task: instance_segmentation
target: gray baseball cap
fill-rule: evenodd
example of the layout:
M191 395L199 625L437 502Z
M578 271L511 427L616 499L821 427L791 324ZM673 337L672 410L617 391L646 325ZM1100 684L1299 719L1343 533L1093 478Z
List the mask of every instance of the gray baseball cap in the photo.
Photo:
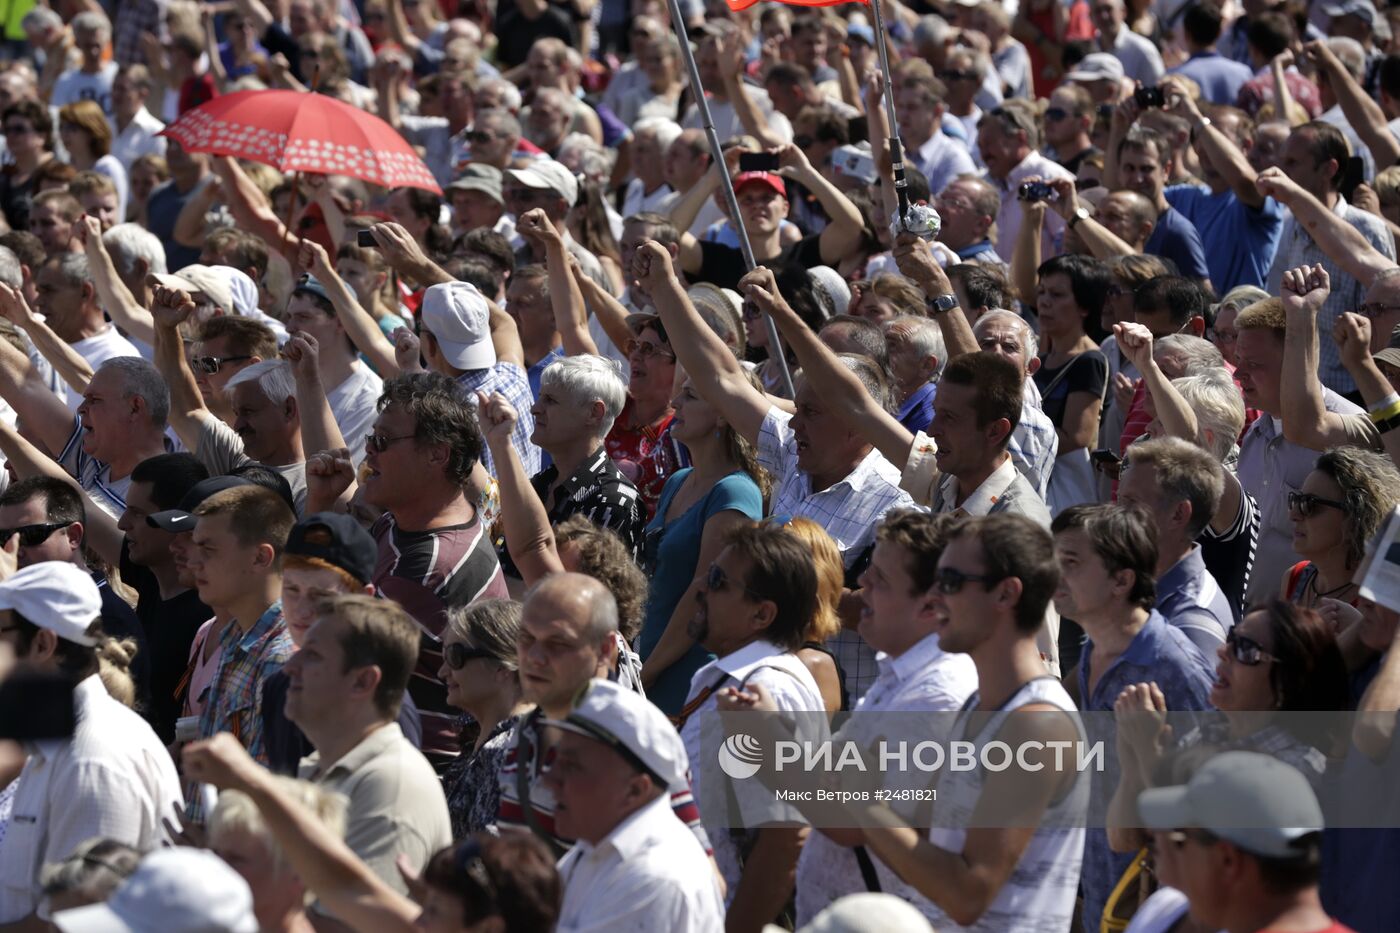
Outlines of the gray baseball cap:
M502 189L502 172L494 166L481 163L468 163L462 170L459 176L448 185L448 191L459 190L470 190L482 192L490 197L499 204L504 205Z
M1146 790L1138 796L1138 810L1146 827L1160 831L1191 828L1204 830L1257 856L1273 858L1295 858L1301 855L1300 840L1323 829L1323 814L1312 788L1299 770L1274 758L1259 753L1235 751L1219 754L1198 769L1187 784Z
M1386 347L1372 355L1374 360L1385 363L1400 369L1400 325L1397 325L1392 331Z

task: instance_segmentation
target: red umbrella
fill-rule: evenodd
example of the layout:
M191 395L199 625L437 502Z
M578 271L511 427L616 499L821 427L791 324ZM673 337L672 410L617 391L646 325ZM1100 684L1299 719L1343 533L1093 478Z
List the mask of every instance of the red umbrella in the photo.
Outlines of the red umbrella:
M189 152L232 156L270 165L282 171L345 175L386 187L408 186L443 193L430 170L408 142L384 121L369 113L322 94L282 90L249 90L221 96L185 112L159 134L175 139Z

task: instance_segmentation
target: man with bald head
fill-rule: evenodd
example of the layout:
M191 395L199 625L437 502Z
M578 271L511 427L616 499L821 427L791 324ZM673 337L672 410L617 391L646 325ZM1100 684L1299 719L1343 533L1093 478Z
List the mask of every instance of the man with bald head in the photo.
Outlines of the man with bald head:
M531 831L561 856L574 841L557 835L554 818L555 798L551 788L544 780L552 735L547 735L543 721L566 719L576 698L593 678L615 679L621 642L617 605L610 591L594 577L576 573L558 573L537 582L525 595L516 654L523 700L537 706L516 725L500 775L499 828ZM699 827L699 814L688 790L672 794L672 807L709 848ZM519 777L520 768L526 768L527 776Z

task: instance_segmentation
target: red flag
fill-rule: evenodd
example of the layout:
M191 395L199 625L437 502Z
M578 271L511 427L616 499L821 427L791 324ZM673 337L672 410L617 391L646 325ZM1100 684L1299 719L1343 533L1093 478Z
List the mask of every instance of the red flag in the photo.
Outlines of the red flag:
M818 7L839 5L850 2L858 2L867 6L870 0L776 0L784 4L805 7ZM732 11L738 12L744 10L760 1L758 0L725 0Z

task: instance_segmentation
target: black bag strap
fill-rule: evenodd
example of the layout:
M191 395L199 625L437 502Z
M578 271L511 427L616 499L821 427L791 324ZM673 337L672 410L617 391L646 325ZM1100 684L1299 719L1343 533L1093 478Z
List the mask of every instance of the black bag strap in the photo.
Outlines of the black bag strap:
M861 874L868 891L879 894L882 890L877 872L872 859L864 845L857 845L853 850L859 866Z

